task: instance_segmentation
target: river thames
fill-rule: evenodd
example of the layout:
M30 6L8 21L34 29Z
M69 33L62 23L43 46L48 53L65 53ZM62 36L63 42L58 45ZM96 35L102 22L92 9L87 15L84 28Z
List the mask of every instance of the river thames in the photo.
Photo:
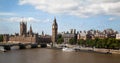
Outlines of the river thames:
M80 52L64 52L61 50L53 49L41 48L38 48L34 49L30 49L18 50L14 50L3 53L4 52L0 52L0 63L120 63L120 55L110 54L102 54L96 53Z

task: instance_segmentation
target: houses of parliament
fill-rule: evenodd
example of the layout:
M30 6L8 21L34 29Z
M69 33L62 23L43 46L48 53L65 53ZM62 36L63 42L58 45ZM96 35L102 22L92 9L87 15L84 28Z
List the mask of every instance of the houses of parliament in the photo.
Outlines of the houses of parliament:
M20 35L19 33L15 33L15 35L4 34L3 37L3 41L6 42L10 42L23 43L45 43L56 42L57 32L57 26L56 19L55 17L52 25L52 36L48 35L44 35L44 32L42 32L42 35L37 34L39 33L34 33L31 25L28 32L27 29L27 22L21 21L20 24Z

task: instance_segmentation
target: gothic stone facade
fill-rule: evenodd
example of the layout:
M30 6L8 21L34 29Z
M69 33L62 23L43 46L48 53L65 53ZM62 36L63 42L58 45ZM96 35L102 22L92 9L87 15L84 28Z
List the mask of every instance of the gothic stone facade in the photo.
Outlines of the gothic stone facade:
M46 43L53 42L51 40L51 36L41 36L36 33L33 33L32 28L30 25L30 29L27 33L27 23L22 21L21 23L20 21L20 35L18 34L13 35L5 34L3 36L3 41L6 42L11 42L24 43L42 43L40 42L44 43L42 42Z

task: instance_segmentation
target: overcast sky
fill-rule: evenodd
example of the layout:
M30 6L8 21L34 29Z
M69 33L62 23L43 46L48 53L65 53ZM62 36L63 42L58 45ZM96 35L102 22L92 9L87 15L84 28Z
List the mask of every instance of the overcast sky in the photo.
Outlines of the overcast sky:
M7 34L19 33L19 22L22 20L27 21L28 29L29 30L30 25L32 25L33 31L40 34L41 34L43 30L45 33L46 34L51 34L52 29L51 29L54 18L55 17L56 17L58 25L58 31L60 32L64 31L68 31L72 28L79 30L77 31L83 30L87 30L91 29L102 30L109 28L111 28L120 32L120 0L0 0L0 34L9 33Z

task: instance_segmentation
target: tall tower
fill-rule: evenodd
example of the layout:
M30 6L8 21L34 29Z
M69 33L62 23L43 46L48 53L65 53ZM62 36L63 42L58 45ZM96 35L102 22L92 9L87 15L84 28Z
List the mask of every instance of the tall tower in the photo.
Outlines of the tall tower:
M52 39L53 45L56 41L57 43L57 34L58 26L56 20L56 18L54 18L54 21L52 25Z
M20 21L20 34L21 36L25 35L26 37L27 29L27 23L26 23L22 21L21 23Z
M29 30L30 35L33 35L33 33L31 25L30 26L30 32Z
M44 36L44 31L42 31L42 36Z

